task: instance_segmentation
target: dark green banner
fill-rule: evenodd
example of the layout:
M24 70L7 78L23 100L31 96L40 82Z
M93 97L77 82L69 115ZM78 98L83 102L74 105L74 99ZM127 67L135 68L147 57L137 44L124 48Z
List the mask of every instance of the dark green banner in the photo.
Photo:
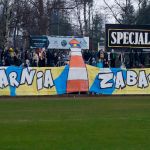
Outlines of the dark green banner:
M49 40L48 40L47 36L30 36L30 48L47 48L49 44Z

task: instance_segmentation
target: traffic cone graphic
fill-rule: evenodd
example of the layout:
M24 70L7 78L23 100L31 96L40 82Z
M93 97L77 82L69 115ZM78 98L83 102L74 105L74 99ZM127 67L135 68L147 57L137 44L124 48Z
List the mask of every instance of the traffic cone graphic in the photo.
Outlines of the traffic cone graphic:
M71 53L69 66L70 66L68 75L67 86L67 93L78 92L85 92L89 90L89 86L88 75L86 65L84 62L81 51L80 44L77 40L73 39L69 44L71 45Z

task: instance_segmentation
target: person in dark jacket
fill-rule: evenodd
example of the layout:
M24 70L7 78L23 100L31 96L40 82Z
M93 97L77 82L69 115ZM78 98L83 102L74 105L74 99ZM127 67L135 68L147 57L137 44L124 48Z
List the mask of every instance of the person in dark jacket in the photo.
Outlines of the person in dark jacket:
M145 58L142 50L139 55L139 58L142 69L145 65Z
M129 68L133 68L134 57L133 50L129 53Z
M116 56L116 54L112 48L112 50L110 54L111 67L111 68L115 68Z

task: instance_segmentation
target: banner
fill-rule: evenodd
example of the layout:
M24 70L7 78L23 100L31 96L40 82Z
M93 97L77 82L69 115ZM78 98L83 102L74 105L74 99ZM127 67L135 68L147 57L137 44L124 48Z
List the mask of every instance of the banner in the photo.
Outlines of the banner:
M143 94L150 94L150 69L131 69L131 70L116 68L106 68L102 69L90 67L88 66L88 73L90 85L90 87L89 91L95 93L99 94L116 95L127 95L134 94L138 95Z
M47 48L49 44L49 42L47 36L30 36L30 48Z
M131 25L113 24L106 24L106 47L107 49L112 48L110 49L116 48L120 49L127 48L134 48L138 49L142 48L149 48L150 46L150 25Z
M71 48L70 41L74 39L78 41L80 45L81 49L89 49L89 37L81 37L65 36L30 36L30 48L38 48L59 49L65 49L69 50Z
M71 40L75 39L80 42L81 49L89 49L89 37L73 37L65 36L67 37L63 36L55 36L57 37L53 36L55 37L51 36L48 36L49 44L48 48L51 49L70 49L71 47L71 45L69 44Z
M0 67L0 96L19 96L42 95L57 95L76 92L89 92L97 94L117 95L121 94L125 95L134 94L150 94L150 69L135 69L129 70L117 68L109 69L111 68L106 68L102 69L88 65L84 66L81 68L75 68L72 62L72 68L68 65L62 67L44 68L24 68L11 66L9 67Z

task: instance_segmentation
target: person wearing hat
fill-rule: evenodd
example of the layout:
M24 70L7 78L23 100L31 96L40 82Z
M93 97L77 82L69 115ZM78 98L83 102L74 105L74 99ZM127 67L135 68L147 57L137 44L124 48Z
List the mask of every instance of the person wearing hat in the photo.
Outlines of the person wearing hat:
M12 48L10 48L9 51L11 57L14 57L14 49Z

